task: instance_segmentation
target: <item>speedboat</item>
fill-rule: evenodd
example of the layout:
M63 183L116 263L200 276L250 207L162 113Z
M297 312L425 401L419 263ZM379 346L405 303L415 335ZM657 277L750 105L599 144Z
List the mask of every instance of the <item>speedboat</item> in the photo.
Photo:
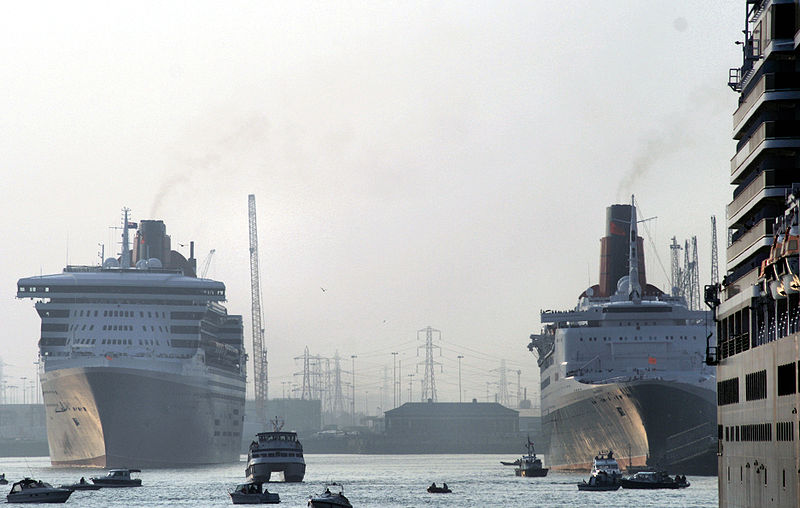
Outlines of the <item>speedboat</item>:
M308 506L315 508L352 508L352 506L348 499L343 495L343 485L336 483L328 483L323 493L317 496L310 497L308 501Z
M689 487L690 483L684 477L679 475L674 478L670 477L666 472L662 471L651 472L639 472L629 478L622 478L620 481L621 486L626 489L676 489Z
M7 503L65 503L72 493L72 490L52 487L52 485L26 477L22 480L14 483L11 490L7 496Z
M249 482L237 485L235 489L229 493L233 504L275 504L280 503L280 499L279 494L270 492L266 489L262 489L263 485L262 482Z
M138 478L132 478L130 473L138 473L142 471L138 469L110 469L105 477L94 477L90 478L93 483L102 487L138 487L142 485L142 480Z

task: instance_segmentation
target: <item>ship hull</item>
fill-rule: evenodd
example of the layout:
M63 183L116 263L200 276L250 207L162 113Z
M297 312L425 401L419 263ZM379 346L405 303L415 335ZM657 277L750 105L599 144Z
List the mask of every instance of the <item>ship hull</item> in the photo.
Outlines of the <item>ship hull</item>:
M613 450L620 459L620 465L656 467L682 474L705 475L716 475L716 397L714 391L683 383L654 380L637 381L588 386L584 389L563 395L543 417L543 431L550 437L548 465L555 470L587 471L591 469L591 458L600 450Z
M177 465L193 465L232 462L238 461L244 410L244 386L242 380L230 380L227 389L215 387L207 376L176 374L143 369L112 367L82 367L61 369L42 374L42 385L45 402L51 463L56 466L90 466L111 468L130 467L163 467ZM231 388L241 385L240 395L231 395Z

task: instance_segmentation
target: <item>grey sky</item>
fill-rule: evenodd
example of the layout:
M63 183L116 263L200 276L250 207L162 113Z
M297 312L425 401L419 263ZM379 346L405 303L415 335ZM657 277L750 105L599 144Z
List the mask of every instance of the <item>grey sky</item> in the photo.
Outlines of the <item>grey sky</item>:
M466 396L483 398L502 357L522 373L523 384L535 396L539 378L534 358L525 348L529 334L539 329L538 309L570 307L587 284L596 282L605 206L637 196L643 217L659 216L649 227L663 265L669 270L668 238L697 235L701 244L701 281L709 279L709 215L719 217L720 252L724 252L724 205L728 201L731 117L737 97L726 86L728 68L740 65L739 38L744 16L742 2L455 2L259 2L15 3L0 20L0 112L0 154L3 239L0 287L4 288L0 355L10 376L31 376L40 323L31 302L14 300L17 278L60 271L65 263L96 263L99 242L117 254L120 208L131 207L134 219L163 218L175 244L195 240L200 263L210 249L217 249L208 275L227 283L229 313L244 313L250 342L247 194L257 194L264 310L273 395L302 367L292 360L307 344L313 354L357 356L358 384L376 397L385 364L392 376L390 351L402 350L404 367L416 362L416 330L429 325L442 330L444 372L436 372L441 399L457 400L457 354L462 353ZM666 277L648 246L648 280L666 289Z

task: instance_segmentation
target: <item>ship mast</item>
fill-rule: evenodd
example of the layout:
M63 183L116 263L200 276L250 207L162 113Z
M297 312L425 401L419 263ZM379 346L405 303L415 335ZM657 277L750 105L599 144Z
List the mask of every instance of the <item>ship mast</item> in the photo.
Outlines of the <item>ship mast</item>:
M129 247L129 236L128 232L129 208L123 208L124 215L123 226L122 241L121 264L120 262L122 268L129 268L131 265L131 259Z
M641 287L639 281L637 242L638 235L636 210L634 202L634 197L632 194L631 199L631 212L629 242L629 299L637 304L641 302Z

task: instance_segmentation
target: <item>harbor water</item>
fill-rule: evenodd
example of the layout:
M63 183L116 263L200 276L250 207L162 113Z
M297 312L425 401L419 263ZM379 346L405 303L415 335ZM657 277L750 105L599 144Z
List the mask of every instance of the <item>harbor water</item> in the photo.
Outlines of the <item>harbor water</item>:
M354 507L430 507L442 506L499 507L534 506L557 507L594 507L598 505L649 507L718 507L717 477L688 477L691 487L678 490L619 490L615 492L579 492L576 486L587 474L550 472L545 478L521 478L514 475L513 467L501 466L500 460L512 460L517 457L492 455L318 455L306 455L307 468L304 482L291 484L273 482L267 485L270 491L279 493L282 506L297 507L306 506L309 495L321 492L329 481L340 482ZM84 507L156 507L179 506L206 507L233 506L227 492L244 479L246 459L243 455L241 463L188 468L152 469L141 472L143 487L74 492L66 504ZM3 501L13 482L27 476L57 485L104 474L102 470L81 468L52 468L47 457L0 459L0 473L5 473L10 485L0 486ZM453 494L428 494L425 489L433 482L449 484Z

